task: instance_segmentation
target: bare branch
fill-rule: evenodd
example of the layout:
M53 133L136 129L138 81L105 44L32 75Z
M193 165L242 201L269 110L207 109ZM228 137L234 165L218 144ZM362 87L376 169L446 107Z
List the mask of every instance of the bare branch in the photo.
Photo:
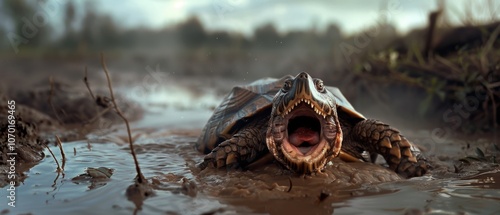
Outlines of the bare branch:
M87 66L85 66L84 74L84 78L83 80L94 102L95 100L96 102L96 99L89 85L88 81L87 70Z
M145 183L147 182L140 169L137 157L135 153L134 147L133 145L130 127L129 123L127 119L123 114L119 108L116 103L111 81L107 67L105 63L104 56L103 52L102 54L101 52L101 63L107 80L109 91L110 91L111 101L113 104L114 108L118 115L122 118L126 125L128 136L129 146L135 163L137 175L137 179L138 183Z
M62 157L62 167L63 171L64 169L66 158L64 151L62 147L62 142L58 136L56 135L55 134L56 139L56 143L58 144Z
M47 148L54 159L57 165L57 172L61 172L62 169L61 168L57 159L54 154L51 150L49 146L47 144L46 147Z

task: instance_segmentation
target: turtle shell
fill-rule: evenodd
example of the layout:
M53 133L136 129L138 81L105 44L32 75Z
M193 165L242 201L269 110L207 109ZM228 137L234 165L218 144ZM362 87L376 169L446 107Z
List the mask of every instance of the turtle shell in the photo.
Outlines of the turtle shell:
M366 119L361 113L357 112L347 99L344 96L338 88L336 87L326 86L327 90L331 92L332 94L336 99L337 107L337 111L340 113L344 113L344 116L348 116L352 119L357 119L362 120ZM341 115L337 116L341 118Z
M223 141L229 139L243 127L250 120L254 117L263 116L259 113L271 112L273 99L276 94L282 87L286 80L294 77L289 75L279 79L267 78L258 80L248 85L234 87L230 93L224 98L221 104L217 107L205 126L196 144L197 151L208 153ZM352 118L366 119L361 114L356 111L343 95L337 87L326 87L336 99L339 111L343 111Z

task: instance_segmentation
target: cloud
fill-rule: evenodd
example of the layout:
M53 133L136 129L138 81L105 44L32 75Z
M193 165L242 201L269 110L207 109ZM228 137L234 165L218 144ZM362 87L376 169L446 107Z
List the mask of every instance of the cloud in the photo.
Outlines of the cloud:
M397 10L390 12L389 21L401 32L406 32L415 27L421 27L426 25L428 13L438 7L436 1L401 0L352 0L348 1L338 0L312 0L308 1L292 0L277 0L273 1L263 0L198 0L194 1L186 0L151 0L135 1L127 0L123 1L112 0L108 1L99 1L101 10L113 14L124 26L131 27L140 25L155 28L159 28L180 22L190 16L197 14L208 30L216 30L220 29L251 34L254 28L260 25L271 22L281 31L286 31L296 29L310 29L314 24L320 30L330 23L337 23L344 32L351 33L361 30L375 24L377 18L392 5L397 4ZM467 9L466 0L459 0L449 5L450 10L460 13ZM500 1L495 1L496 8L500 9ZM485 13L477 12L472 15L479 16Z

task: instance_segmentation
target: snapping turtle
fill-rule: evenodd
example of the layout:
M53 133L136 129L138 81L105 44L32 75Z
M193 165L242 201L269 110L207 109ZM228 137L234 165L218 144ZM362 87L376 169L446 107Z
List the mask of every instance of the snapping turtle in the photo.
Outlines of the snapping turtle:
M199 167L203 169L209 166L218 168L227 167L245 167L263 157L270 152L283 166L298 173L305 174L321 171L330 160L340 154L364 160L363 151L370 153L372 160L379 154L384 157L390 169L406 177L421 176L427 171L427 163L417 148L410 143L398 130L382 122L372 119L367 119L355 110L342 94L338 88L324 86L322 80L313 78L308 73L303 72L295 76L286 76L280 79L262 79L245 86L236 86L224 99L210 118L196 144L197 150L207 154Z

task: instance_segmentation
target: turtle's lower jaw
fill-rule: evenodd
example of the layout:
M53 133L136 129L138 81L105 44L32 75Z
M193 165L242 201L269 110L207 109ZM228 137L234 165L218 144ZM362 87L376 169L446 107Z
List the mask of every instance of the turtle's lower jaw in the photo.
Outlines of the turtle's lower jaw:
M266 139L269 150L273 153L274 157L288 168L300 173L308 173L321 171L330 159L338 154L340 150L342 139L341 131L336 117L329 115L325 116L306 105L298 105L294 110L283 116L278 116L272 117Z
M328 148L326 139L321 140L315 145L308 145L308 143L305 143L299 146L295 146L285 139L281 146L281 150L283 154L285 159L289 162L296 165L306 165L303 167L297 167L292 169L304 169L304 172L314 172L319 170L323 167L326 162L326 153ZM307 147L302 145L307 144Z

